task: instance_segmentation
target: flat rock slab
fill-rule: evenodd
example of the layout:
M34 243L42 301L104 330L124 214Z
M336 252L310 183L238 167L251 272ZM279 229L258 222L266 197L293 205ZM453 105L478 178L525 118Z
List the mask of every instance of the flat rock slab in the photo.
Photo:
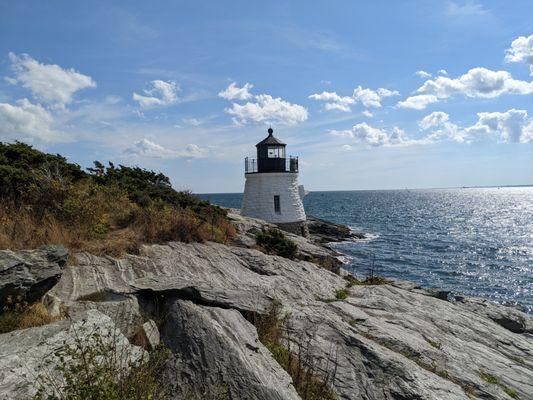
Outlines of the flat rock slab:
M321 305L297 307L292 310L289 321L293 330L292 341L312 340L314 354L325 365L336 364L336 377L334 385L341 399L466 399L471 398L494 399L508 399L507 391L514 391L522 399L533 399L533 341L530 335L514 333L481 314L476 314L463 304L444 301L427 295L416 289L411 290L392 285L355 286L350 289L350 296L345 300ZM493 376L499 384L486 382L486 376Z
M119 260L108 257L99 257L83 253L77 254L77 266L67 267L60 281L50 292L69 306L81 299L90 298L99 293L134 294L141 291L172 292L188 289L208 302L222 307L248 310L263 311L272 299L277 299L288 305L293 303L312 302L320 298L333 298L336 290L344 287L346 282L339 276L308 262L294 261L281 257L267 255L256 250L211 243L200 244L170 243L166 245L144 246L142 256L129 255Z

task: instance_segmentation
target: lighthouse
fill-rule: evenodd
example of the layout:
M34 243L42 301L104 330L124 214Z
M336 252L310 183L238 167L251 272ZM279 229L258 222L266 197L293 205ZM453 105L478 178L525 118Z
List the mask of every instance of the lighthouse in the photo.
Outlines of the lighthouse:
M302 201L306 191L298 183L298 157L286 156L286 144L282 142L273 135L273 129L269 128L267 137L256 145L257 151L257 158L245 158L245 186L241 215L262 219L275 224L283 230L307 237L308 232L304 207Z

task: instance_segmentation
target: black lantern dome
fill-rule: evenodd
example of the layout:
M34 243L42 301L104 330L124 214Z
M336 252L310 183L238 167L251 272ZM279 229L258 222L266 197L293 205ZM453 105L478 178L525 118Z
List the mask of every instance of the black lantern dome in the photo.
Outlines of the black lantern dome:
M297 157L286 157L286 144L284 143L273 135L273 130L270 126L268 130L268 136L260 142L256 144L257 152L257 160L246 158L245 162L246 169L245 173L257 173L280 172L298 172L298 161Z

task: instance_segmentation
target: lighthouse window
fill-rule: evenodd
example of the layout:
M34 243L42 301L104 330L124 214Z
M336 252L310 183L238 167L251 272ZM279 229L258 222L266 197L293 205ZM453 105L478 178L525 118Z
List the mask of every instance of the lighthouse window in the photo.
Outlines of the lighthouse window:
M280 196L278 195L274 195L274 208L276 213L280 213L281 212L280 201Z
M268 150L268 158L284 158L285 156L285 149L282 147L269 147Z

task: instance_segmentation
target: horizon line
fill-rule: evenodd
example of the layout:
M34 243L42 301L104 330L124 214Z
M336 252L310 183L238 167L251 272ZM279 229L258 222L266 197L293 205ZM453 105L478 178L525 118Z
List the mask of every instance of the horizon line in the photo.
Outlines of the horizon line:
M346 189L324 190L309 190L309 192L344 192L367 191L391 191L408 190L406 191L415 190L436 190L459 189L470 189L493 188L514 188L533 187L533 183L529 184L522 184L500 185L485 185L463 186L437 187L404 188L384 189ZM243 192L209 192L199 193L193 192L193 194L198 195L204 195L227 194L243 194Z

